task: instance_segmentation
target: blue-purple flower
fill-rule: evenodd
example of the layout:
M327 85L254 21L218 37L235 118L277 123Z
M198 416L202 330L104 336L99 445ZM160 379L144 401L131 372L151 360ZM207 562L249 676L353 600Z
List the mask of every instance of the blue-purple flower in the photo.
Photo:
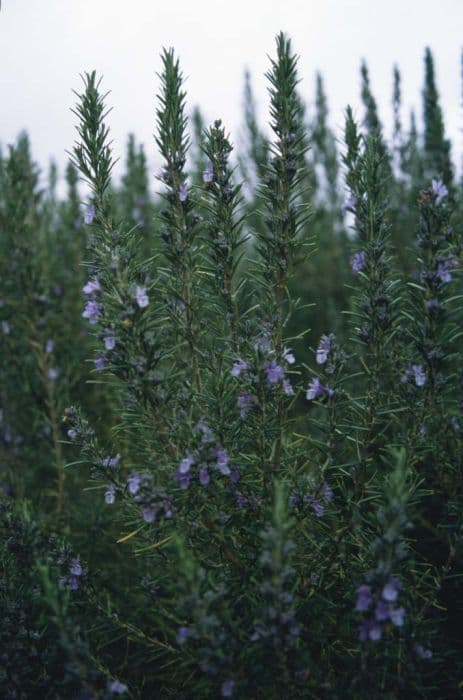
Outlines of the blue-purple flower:
M178 629L177 634L177 643L180 644L184 644L190 636L191 636L192 632L189 627L184 626L180 626Z
M156 513L155 509L151 506L149 505L145 505L142 509L142 514L143 520L147 523L151 523L155 522L156 518Z
M84 295L90 297L95 295L102 290L101 288L99 280L95 278L96 279L90 280L86 283L82 289Z
M108 685L108 691L113 694L120 695L127 693L128 689L128 687L124 684L117 680L113 680L115 681L111 681Z
M114 457L108 456L103 459L99 462L99 465L104 468L117 469L119 468L120 460L121 460L121 456L118 452Z
M104 336L103 340L104 342L105 349L109 351L114 349L116 342L116 338L114 334L110 331L107 331L108 334Z
M346 199L343 204L342 209L342 215L345 216L349 210L350 211L351 211L355 208L357 201L356 197L352 192Z
M213 181L214 173L213 166L211 162L208 162L207 166L203 172L203 181L205 184L209 184Z
M327 362L328 358L331 348L331 338L326 335L322 335L317 350L316 356L316 360L317 364L323 364Z
M268 384L274 384L283 381L285 375L284 368L275 361L267 363L264 367L266 373Z
M383 588L382 593L382 597L385 601L390 602L395 602L398 598L400 587L400 580L396 577L391 577L388 581Z
M145 308L149 303L149 299L147 293L146 287L138 286L137 285L136 290L135 297L137 305L141 308Z
M85 224L89 225L93 222L96 212L96 210L95 205L91 204L86 207L84 214L84 220Z
M189 192L188 188L188 184L186 182L182 183L179 189L179 199L182 203L186 201L188 197Z
M114 503L116 499L116 488L114 484L110 484L105 492L104 499L106 504L114 504Z
M231 471L228 465L229 461L229 457L227 451L223 449L220 445L218 445L215 453L217 461L217 467L220 472L224 475L230 475Z
M87 319L90 324L96 324L100 319L102 315L102 309L101 305L97 302L93 300L89 300L86 304L83 312L82 317Z
M411 364L407 366L407 367L401 377L401 383L407 383L410 378L413 378L416 386L421 387L426 383L426 375L424 369L422 365L415 364Z
M248 413L252 407L253 403L253 398L246 392L242 392L238 397L237 402L237 406L240 410L240 415L241 419L245 419L247 417Z
M248 367L248 364L243 360L239 358L234 364L231 371L231 375L234 377L239 377L243 372L247 371Z
M295 359L294 354L293 354L291 349L285 347L283 350L283 360L289 364L293 364L295 363Z
M437 206L441 203L444 198L448 196L448 190L447 188L441 179L437 180L438 179L432 179L432 185L431 189L436 198L435 202Z
M128 477L127 484L128 490L131 495L135 495L139 492L142 481L142 477L138 472L134 472Z
M97 357L94 361L95 369L98 371L102 371L105 367L106 361L106 357L104 353L98 353Z
M222 683L221 690L221 696L224 698L230 698L233 696L235 685L235 681L232 679L228 679Z
M11 329L10 323L8 321L4 320L2 320L1 325L2 331L4 335L8 335L10 333Z
M355 608L356 611L361 612L367 611L371 606L373 602L373 599L371 591L371 587L367 585L362 585L357 588L357 600Z
M448 283L452 281L452 276L449 268L455 267L455 262L452 260L446 260L437 264L436 275L442 283Z
M361 251L354 254L351 259L351 268L354 273L358 273L364 268L366 261L366 255L364 251Z
M318 377L313 377L310 382L307 390L306 395L307 400L313 400L319 398L325 397L332 398L336 392L334 390L322 384L322 383Z

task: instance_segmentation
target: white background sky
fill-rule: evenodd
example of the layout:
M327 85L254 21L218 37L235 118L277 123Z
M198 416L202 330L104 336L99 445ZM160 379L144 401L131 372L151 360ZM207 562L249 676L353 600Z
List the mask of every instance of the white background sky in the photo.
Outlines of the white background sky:
M236 145L239 141L242 121L243 72L246 66L251 70L261 121L266 117L266 82L263 76L268 67L267 54L274 55L274 37L281 29L290 35L300 60L301 89L310 109L313 103L315 70L322 71L331 111L331 121L340 136L345 106L350 102L361 117L359 67L362 56L368 61L372 88L380 107L381 118L389 131L391 122L392 65L396 62L402 70L405 123L411 106L415 106L420 122L424 48L429 44L434 54L447 131L453 141L453 158L459 167L462 157L460 55L463 44L463 0L242 0L10 0L3 0L0 15L0 144L13 141L21 129L29 130L34 156L45 169L52 156L62 168L74 138L75 117L69 111L75 100L71 90L80 88L79 73L94 69L104 76L104 89L112 91L109 100L114 109L109 119L117 155L124 155L126 136L130 130L145 144L152 171L159 163L153 142L155 97L158 81L155 74L160 68L159 53L163 47L174 46L186 77L189 108L199 104L208 122L221 117Z

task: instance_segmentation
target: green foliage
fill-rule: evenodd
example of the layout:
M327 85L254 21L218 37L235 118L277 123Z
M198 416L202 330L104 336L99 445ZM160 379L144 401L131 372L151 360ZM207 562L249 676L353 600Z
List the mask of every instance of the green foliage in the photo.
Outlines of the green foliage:
M156 198L151 197L145 149L129 136L122 182L111 179L116 160L106 120L108 97L95 73L85 74L76 105L77 137L66 173L67 195L57 198L57 171L53 165L43 189L24 134L0 156L0 348L6 361L0 369L0 610L2 614L0 681L6 698L228 698L451 698L459 696L461 672L463 379L461 368L461 192L455 182L429 49L425 55L424 133L412 117L408 131L403 125L400 72L394 69L392 144L387 143L365 62L361 68L365 122L360 128L347 107L344 146L337 147L322 79L316 75L314 115L307 114L299 89L298 63L289 38L279 33L267 75L270 107L268 134L259 124L249 73L245 78L245 144L236 150L220 119L207 128L199 108L190 120L181 67L172 48L162 52L155 143L163 160Z

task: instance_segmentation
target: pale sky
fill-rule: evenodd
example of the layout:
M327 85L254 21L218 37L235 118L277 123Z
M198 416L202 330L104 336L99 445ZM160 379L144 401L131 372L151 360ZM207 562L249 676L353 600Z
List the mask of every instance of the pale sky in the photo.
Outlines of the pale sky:
M76 101L71 89L81 89L80 73L94 69L103 76L103 88L111 91L108 102L114 108L109 118L116 155L124 157L127 134L131 131L144 143L153 173L159 162L153 139L155 100L162 47L174 46L185 74L189 108L199 104L208 122L221 117L236 145L241 134L244 68L251 70L261 123L266 117L266 81L263 76L269 65L267 55L274 55L274 37L281 29L289 35L300 58L301 89L310 110L313 102L315 71L322 71L331 111L331 124L341 133L344 109L349 102L361 117L359 68L362 57L368 61L372 88L389 135L391 120L392 67L396 62L402 70L405 125L412 104L421 122L424 47L429 45L433 51L448 135L453 140L453 157L459 168L462 157L460 55L463 42L463 0L279 0L4 0L0 14L0 91L3 99L0 115L0 144L12 142L22 128L30 132L34 158L45 168L53 156L62 168L74 139L75 116L69 111Z

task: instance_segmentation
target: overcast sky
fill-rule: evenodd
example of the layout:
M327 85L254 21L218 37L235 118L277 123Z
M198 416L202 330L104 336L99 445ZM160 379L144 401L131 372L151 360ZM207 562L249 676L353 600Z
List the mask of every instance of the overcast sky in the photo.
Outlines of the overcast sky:
M381 118L389 130L391 119L392 66L396 62L402 70L405 116L414 105L420 120L424 46L429 45L434 53L439 88L445 113L447 131L454 143L453 156L459 168L462 156L460 57L463 41L463 0L206 0L3 0L0 15L0 86L2 101L0 116L0 144L13 141L21 129L27 129L31 138L34 156L44 168L53 156L61 167L66 163L65 150L73 146L75 117L69 112L75 100L71 89L80 89L79 73L95 69L104 76L104 89L112 91L109 100L114 109L109 119L117 155L124 155L126 136L131 130L145 144L152 169L159 163L153 140L155 99L158 82L156 73L160 68L159 53L163 47L174 46L185 74L189 108L199 104L208 122L221 117L236 144L240 140L244 70L247 66L251 71L261 119L266 117L266 82L263 76L268 67L268 55L274 55L274 37L281 29L289 34L300 59L301 88L310 108L313 101L315 71L320 69L325 79L333 126L340 130L346 105L351 103L360 117L362 113L359 103L359 65L363 56L369 64L372 89L380 105Z

